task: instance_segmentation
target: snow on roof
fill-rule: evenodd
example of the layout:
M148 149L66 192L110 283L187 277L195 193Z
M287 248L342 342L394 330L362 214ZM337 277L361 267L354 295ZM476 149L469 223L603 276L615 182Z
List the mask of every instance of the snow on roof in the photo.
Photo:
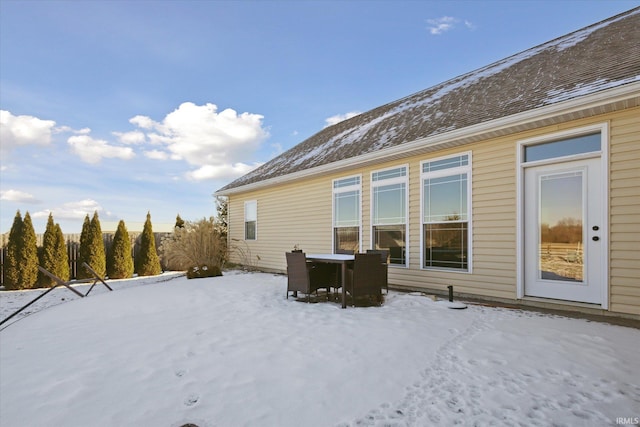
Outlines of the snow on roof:
M326 128L256 169L218 190L222 192L246 185L374 152L381 149L395 146L575 98L640 80L640 7L514 55L414 94L371 110Z

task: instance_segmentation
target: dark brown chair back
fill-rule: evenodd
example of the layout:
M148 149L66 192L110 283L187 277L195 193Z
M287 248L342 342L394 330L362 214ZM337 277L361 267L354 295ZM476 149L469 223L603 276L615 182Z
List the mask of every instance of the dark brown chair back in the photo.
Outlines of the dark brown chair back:
M382 263L388 263L389 257L389 250L381 249L368 249L366 253L370 253L379 254L381 259Z
M381 299L381 290L384 285L385 272L379 254L360 254L355 254L355 258L353 270L353 279L349 290L353 298L366 295L375 296L380 303Z
M309 293L310 287L310 281L306 261L306 255L301 252L286 252L288 282L287 293L291 291L295 292L300 291L305 293Z

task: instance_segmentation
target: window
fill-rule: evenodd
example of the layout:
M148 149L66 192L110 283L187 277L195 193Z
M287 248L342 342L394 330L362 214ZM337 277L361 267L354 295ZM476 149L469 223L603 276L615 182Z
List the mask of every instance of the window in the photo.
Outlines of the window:
M244 206L245 228L245 240L257 240L257 201L247 201Z
M433 160L422 163L422 211L423 233L423 268L451 269L463 271L469 270L470 200L470 178L471 172L470 153L456 156Z
M391 265L407 266L406 240L407 228L406 214L407 210L407 166L395 168L372 173L372 227L373 249L389 249Z
M574 155L593 152L599 152L601 149L601 132L579 136L560 140L533 145L528 145L524 147L524 162L530 162Z
M341 250L347 250L358 252L360 247L360 208L361 180L360 175L333 181L333 204L334 252L338 252Z

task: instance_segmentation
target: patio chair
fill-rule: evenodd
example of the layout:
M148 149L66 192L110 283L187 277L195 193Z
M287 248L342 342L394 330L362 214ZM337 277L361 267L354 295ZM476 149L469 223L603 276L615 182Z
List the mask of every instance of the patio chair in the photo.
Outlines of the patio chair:
M379 254L381 258L381 261L384 266L384 275L383 286L385 289L385 293L388 294L388 268L389 254L389 250L381 249L368 249L366 253L373 254Z
M339 265L330 266L331 270L330 274L332 279L332 286L334 289L334 291L337 295L337 290L343 286L342 281L342 267ZM334 254L349 255L354 255L355 251L348 249L336 249Z
M379 306L382 302L382 294L381 289L383 285L385 267L380 261L380 255L374 253L370 254L356 253L352 274L349 275L346 286L346 292L351 295L353 304L355 307L355 299L364 296L374 297Z
M294 293L293 296L297 297L298 291L305 293L307 302L310 302L310 296L314 291L317 295L317 290L323 288L327 288L327 295L330 291L330 287L326 275L322 271L306 261L306 257L305 253L299 252L286 252L288 281L286 298L288 299L290 291Z

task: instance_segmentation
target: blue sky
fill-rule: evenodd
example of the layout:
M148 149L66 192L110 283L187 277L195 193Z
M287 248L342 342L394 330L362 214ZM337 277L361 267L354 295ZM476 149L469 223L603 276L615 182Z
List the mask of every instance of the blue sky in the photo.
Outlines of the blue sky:
M84 216L98 210L104 230L122 218L131 230L144 221L148 210L156 230L173 225L177 214L187 221L215 215L214 191L341 118L385 104L640 5L640 1L229 1L0 1L0 234L9 231L17 210L30 213L37 233L43 232L49 211L65 233L80 232Z

